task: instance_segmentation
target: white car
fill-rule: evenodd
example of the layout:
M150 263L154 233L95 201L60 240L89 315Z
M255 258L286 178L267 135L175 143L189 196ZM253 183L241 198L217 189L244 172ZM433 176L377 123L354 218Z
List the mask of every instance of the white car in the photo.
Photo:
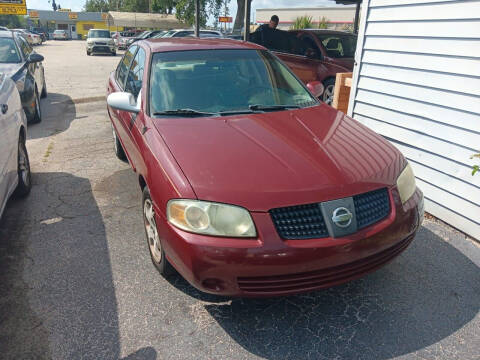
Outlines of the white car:
M69 37L66 31L64 30L55 30L53 33L53 39L56 40L68 40Z
M13 29L12 31L16 32L22 35L27 41L30 45L40 45L42 44L42 40L41 36L30 32L24 29Z
M177 29L173 30L168 30L170 31L160 33L155 36L152 37L154 38L165 38L188 37L192 37L196 36L194 30L190 29ZM219 31L211 30L200 30L200 38L223 38L223 34Z
M16 85L10 78L3 74L0 74L0 218L10 196L14 193L19 196L26 196L30 192L31 186L31 177L29 159L26 147L27 121Z

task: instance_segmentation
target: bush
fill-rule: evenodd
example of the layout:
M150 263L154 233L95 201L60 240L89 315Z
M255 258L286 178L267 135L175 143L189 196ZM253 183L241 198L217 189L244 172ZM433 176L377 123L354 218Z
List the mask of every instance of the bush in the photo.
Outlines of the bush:
M324 17L323 16L320 20L318 28L321 29L328 29L328 19Z
M298 17L296 18L294 23L291 28L292 29L298 30L303 29L308 29L313 27L313 21L312 23L313 18L310 16L305 15L305 16Z

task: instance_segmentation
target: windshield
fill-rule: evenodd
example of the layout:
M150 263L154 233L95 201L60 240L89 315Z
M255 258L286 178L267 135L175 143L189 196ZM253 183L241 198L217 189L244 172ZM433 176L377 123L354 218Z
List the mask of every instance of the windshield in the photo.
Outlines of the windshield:
M13 39L11 38L0 38L0 63L19 63L21 62L21 58L18 52L18 50Z
M105 30L90 30L88 34L88 37L91 38L110 38L110 32Z
M272 107L276 110L282 110L281 106L292 107L304 107L316 105L318 102L279 60L267 51L249 50L221 50L187 51L157 53L153 55L150 85L150 109L152 114L181 109L188 109L206 113L216 113L241 111L252 112L261 108Z
M354 58L355 54L357 40L356 36L347 34L343 35L333 34L317 34L316 35L320 40L325 48L328 56L334 58Z

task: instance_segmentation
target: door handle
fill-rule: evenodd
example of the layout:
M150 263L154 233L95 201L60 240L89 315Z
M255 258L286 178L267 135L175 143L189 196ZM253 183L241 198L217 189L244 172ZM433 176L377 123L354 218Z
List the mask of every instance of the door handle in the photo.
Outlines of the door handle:
M8 111L8 105L6 104L2 104L1 106L1 110L2 114L6 114Z

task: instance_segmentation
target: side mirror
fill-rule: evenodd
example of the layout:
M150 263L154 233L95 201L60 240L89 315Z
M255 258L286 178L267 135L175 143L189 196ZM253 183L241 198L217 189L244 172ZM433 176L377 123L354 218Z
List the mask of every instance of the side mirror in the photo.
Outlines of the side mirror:
M323 94L324 90L324 87L322 83L318 81L314 81L307 83L307 87L314 96L318 98L319 97Z
M140 112L140 103L137 103L134 97L131 93L123 92L117 92L110 94L107 98L107 105L117 110L130 112L136 114Z
M35 63L44 61L44 57L42 55L35 53L31 53L28 57L27 62L30 63Z

